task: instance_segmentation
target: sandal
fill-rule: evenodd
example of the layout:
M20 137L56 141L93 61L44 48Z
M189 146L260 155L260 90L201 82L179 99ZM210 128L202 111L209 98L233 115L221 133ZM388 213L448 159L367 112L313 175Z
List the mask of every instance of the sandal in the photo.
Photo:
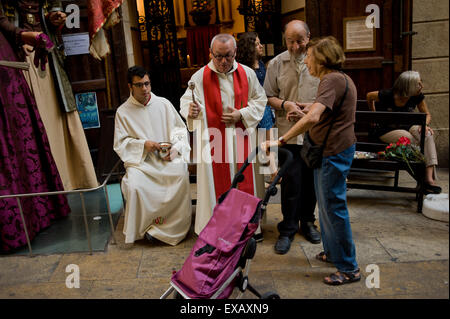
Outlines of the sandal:
M316 259L320 261L328 263L332 263L328 258L324 251L321 252L315 256Z
M361 278L359 267L356 271L352 272L340 272L338 271L329 275L329 276L324 278L324 283L328 284L329 285L340 285L359 281Z

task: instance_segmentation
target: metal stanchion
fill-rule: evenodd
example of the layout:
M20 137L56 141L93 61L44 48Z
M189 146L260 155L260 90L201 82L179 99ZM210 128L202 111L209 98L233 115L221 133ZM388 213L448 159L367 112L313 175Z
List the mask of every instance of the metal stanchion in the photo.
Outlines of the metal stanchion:
M108 213L110 224L112 237L113 239L113 244L117 244L117 242L114 233L115 232L113 224L112 216L110 207L109 198L107 187L106 183L104 187L104 188L106 199L106 201Z
M34 256L32 254L32 250L30 241L29 236L27 229L26 222L24 217L22 208L21 204L20 199L21 198L17 197L17 202L19 209L20 214L22 219L24 229L26 237L29 250L30 256L30 257Z
M88 242L89 252L90 250L90 255L92 255L92 252L91 239L88 225L86 211L84 197L83 193L80 192L80 195L82 203L82 208L84 220L86 232Z

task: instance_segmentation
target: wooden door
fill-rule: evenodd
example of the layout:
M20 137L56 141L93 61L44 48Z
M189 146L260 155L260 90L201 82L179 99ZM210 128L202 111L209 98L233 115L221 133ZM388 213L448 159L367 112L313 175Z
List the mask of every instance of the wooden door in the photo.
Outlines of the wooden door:
M128 68L122 22L121 22L106 32L111 51L108 57L100 61L88 54L66 56L65 67L71 82L74 94L88 92L96 92L100 121L100 128L95 128L85 129L86 136L96 170L99 178L113 166L118 158L112 149L113 139L113 126L114 116L110 117L111 110L114 110L128 98L129 94L126 75ZM87 0L80 0L75 2L72 0L63 0L62 2L65 10L67 5L76 3L80 10L80 28L75 28L69 29L65 27L62 31L62 35L88 32Z
M358 100L365 100L367 92L391 87L400 73L411 68L411 34L412 0L390 0L386 1L378 0L306 0L306 21L311 31L311 37L315 37L333 35L344 47L344 20L349 22L350 18L369 16L371 12L366 12L366 6L375 5L379 8L379 28L375 28L375 48L358 51L347 51L344 70L355 82L358 92Z

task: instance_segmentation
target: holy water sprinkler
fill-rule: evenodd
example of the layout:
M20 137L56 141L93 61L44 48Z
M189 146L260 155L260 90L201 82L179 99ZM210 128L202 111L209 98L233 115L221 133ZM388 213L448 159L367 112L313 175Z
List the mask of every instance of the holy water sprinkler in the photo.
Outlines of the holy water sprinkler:
M193 81L189 81L188 84L189 89L192 91L192 99L193 103L195 103L194 94L195 84Z

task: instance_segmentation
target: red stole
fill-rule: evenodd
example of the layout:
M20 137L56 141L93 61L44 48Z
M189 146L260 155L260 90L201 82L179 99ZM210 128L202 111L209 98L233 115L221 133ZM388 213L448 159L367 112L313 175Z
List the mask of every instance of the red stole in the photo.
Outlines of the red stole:
M205 99L205 104L208 127L218 129L221 133L221 139L220 144L222 153L222 157L219 163L215 162L214 154L217 147L211 148L212 165L216 199L230 188L232 180L230 173L229 160L227 160L225 127L225 123L221 122L221 118L223 113L223 107L220 92L219 79L215 72L206 65L203 76L203 87ZM233 80L235 104L234 109L240 109L247 106L248 100L248 81L245 71L239 63L238 68L233 74ZM249 136L244 135L245 127L241 121L235 123L235 128L240 128L243 130L236 130L237 154L234 155L238 160L237 166L238 170L243 164L243 161L249 156ZM253 175L253 164L250 164L244 172L244 181L238 185L239 189L247 193L254 195ZM210 134L210 144L214 136ZM241 163L239 159L243 159ZM215 141L216 144L220 141ZM232 143L232 141L227 142Z

